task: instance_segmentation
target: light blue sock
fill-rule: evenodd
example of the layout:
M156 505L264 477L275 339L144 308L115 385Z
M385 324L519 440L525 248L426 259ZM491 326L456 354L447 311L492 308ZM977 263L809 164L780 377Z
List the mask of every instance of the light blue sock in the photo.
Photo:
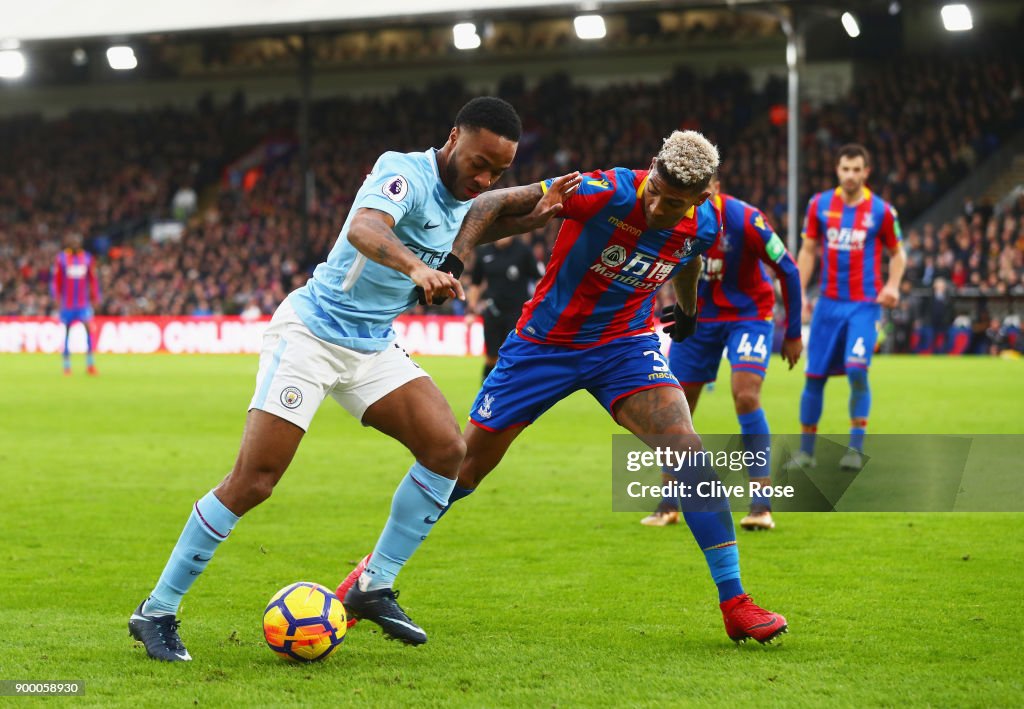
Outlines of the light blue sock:
M390 516L371 556L370 562L360 579L360 589L371 590L391 587L398 573L426 537L447 506L456 481L434 473L416 461L397 488L393 498Z
M221 503L212 490L195 503L189 518L152 593L145 603L143 613L176 614L182 598L205 568L219 545L231 532L239 518Z
M768 478L770 474L770 431L766 416L762 407L752 412L738 415L744 449L756 456L759 452L764 454L764 463L755 462L748 466L748 478ZM763 505L770 508L770 499L761 494L756 494L750 499L753 504ZM759 461L755 456L752 460Z

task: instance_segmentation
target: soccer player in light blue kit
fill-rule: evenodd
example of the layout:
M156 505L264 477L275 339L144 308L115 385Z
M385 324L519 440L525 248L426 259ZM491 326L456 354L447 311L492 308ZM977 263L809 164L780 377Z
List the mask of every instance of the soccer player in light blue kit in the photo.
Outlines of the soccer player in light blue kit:
M196 503L155 588L130 617L129 633L143 642L150 657L167 661L191 660L178 633L177 611L181 600L243 514L267 499L287 468L320 403L329 395L360 421L402 442L416 459L394 495L391 514L373 555L381 564L374 586L362 590L358 602L347 604L350 614L379 623L385 634L411 644L426 642L426 636L396 604L388 560L406 560L425 538L431 522L446 504L466 450L451 407L429 377L394 341L393 320L415 303L414 285L424 303L463 293L459 280L464 264L448 253L474 197L495 183L514 158L522 125L513 107L500 99L481 96L461 109L444 147L416 153L388 152L381 156L357 194L335 246L307 284L290 295L277 310L264 336L256 384L237 460L228 477ZM573 190L578 177L568 174L540 200L529 188L514 188L507 223L497 227L511 233L545 223L561 207L561 189Z

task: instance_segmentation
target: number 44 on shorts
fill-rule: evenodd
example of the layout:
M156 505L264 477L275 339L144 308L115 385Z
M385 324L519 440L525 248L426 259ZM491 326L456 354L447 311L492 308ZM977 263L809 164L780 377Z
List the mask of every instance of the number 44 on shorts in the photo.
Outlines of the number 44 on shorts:
M765 335L761 334L757 336L756 343L752 344L750 339L748 333L743 333L740 341L737 347L737 354L743 357L751 357L751 353L763 361L768 358Z

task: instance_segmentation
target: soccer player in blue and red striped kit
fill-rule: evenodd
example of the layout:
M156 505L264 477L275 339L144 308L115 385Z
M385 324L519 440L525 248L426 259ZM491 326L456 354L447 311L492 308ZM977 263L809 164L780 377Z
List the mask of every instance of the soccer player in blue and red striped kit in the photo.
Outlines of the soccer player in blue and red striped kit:
M838 188L817 194L809 201L798 260L802 286L806 290L816 265L820 249L823 253L819 299L814 309L809 336L806 379L800 405L801 448L787 465L807 468L815 466L814 450L817 427L823 408L823 391L828 376L846 374L850 385L849 413L850 419L849 449L840 461L840 469L859 470L862 466L862 451L871 402L868 372L875 346L882 307L895 307L899 301L899 285L905 269L906 259L896 210L864 186L871 170L869 152L862 145L850 144L839 149L837 163ZM888 278L883 284L882 261L884 251L888 252Z
M564 217L547 270L516 326L499 351L498 361L474 401L464 437L468 449L447 507L470 494L499 463L517 436L552 406L576 391L587 390L617 422L652 447L663 445L669 436L673 445L695 451L699 446L683 391L664 358L654 328L654 296L664 283L671 282L678 296L671 336L678 341L691 334L696 324L697 287L701 266L700 254L710 247L721 229L721 216L710 198L709 183L719 164L718 150L699 133L676 131L668 138L648 171L619 168L586 173L578 190L565 199L560 215ZM737 643L751 638L768 643L787 630L786 618L756 606L741 584L735 531L727 499L721 497L683 515L704 554L716 586L727 635ZM488 227L503 209L504 192L482 195L467 215L452 251L462 259L476 243L493 239ZM395 558L374 550L339 586L338 595L347 597L382 574L392 580L410 556ZM709 468L679 473L704 479L715 475Z
M51 283L51 293L59 306L59 317L65 329L65 336L63 354L63 369L66 376L71 374L70 352L69 343L71 326L76 322L81 322L85 328L87 348L86 360L88 374L97 375L94 359L94 341L92 329L93 305L100 302L100 290L93 256L83 249L81 235L71 234L67 240L67 247L58 254L55 262Z
M704 385L715 381L724 350L728 351L733 399L745 449L753 452L768 448L770 431L760 396L773 342L775 294L771 279L763 266L768 266L779 280L786 313L786 325L781 354L792 370L803 351L801 335L802 292L797 265L760 210L721 191L717 177L712 182L713 200L723 217L723 230L704 257L704 266L698 296L698 326L694 335L681 343L673 343L669 353L669 365L683 387L692 414L695 410ZM749 530L774 529L769 497L756 494L751 499L750 513L741 520L740 526ZM679 516L679 501L674 497L665 497L653 514L641 521L649 527L677 523ZM752 464L748 469L750 481L770 485L770 460L766 458L762 464Z

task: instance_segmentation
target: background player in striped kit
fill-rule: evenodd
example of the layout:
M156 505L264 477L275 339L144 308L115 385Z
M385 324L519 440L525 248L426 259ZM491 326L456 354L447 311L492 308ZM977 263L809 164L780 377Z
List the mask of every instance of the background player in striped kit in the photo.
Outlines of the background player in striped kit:
M717 178L712 181L713 199L723 217L723 231L705 255L698 300L698 326L694 335L681 343L672 343L669 355L670 366L683 388L692 414L695 410L704 385L716 379L723 351L727 349L731 368L731 389L745 449L752 452L770 448L768 420L761 405L761 390L773 344L775 295L771 279L763 266L770 267L779 280L787 317L781 356L793 369L802 352L801 319L802 293L797 265L759 209L722 192ZM750 513L739 522L744 529L774 529L769 497L755 495L751 501ZM674 497L664 498L655 512L641 521L647 526L661 526L678 522L680 502ZM767 486L770 482L770 459L747 468L750 480Z
M846 374L851 390L849 404L850 428L849 449L840 462L840 469L859 470L862 465L862 451L871 402L868 372L877 337L877 327L882 307L895 307L899 302L899 287L906 265L898 216L895 209L864 186L871 171L869 152L859 144L849 144L838 150L837 175L840 187L812 196L807 209L798 261L802 287L806 290L822 250L820 296L814 309L808 341L806 380L800 403L801 446L788 465L813 468L816 431L822 411L824 386L828 376ZM888 251L888 279L882 284L882 251Z
M70 330L74 322L81 322L85 328L87 349L86 358L88 375L97 375L94 359L94 339L92 330L93 306L99 303L101 298L94 257L84 250L81 236L73 232L66 240L67 247L56 256L51 283L51 293L59 305L59 317L65 329L63 356L63 371L66 376L71 374L70 350L69 346Z

